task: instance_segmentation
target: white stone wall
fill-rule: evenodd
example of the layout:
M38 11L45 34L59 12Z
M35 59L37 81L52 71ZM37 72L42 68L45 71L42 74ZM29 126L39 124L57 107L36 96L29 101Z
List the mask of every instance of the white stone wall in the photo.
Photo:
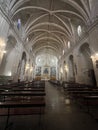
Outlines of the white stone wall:
M67 56L66 54L60 59L59 63L59 68L60 68L61 65L62 67L65 60L66 62L66 64L68 67L69 70L69 66L71 66L67 64L69 64L68 56L69 57L71 55L73 55L74 59L74 62L77 68L77 75L76 73L76 69L75 72L75 81L78 83L84 84L88 84L92 85L92 83L91 76L90 78L87 72L86 74L86 70L90 70L90 69L94 68L95 76L96 76L97 86L98 84L98 68L96 66L96 60L98 60L98 55L96 57L96 54L98 54L98 26L97 25L91 29L87 35L85 35L85 37L79 41L77 45L71 50L71 54L70 51ZM91 64L87 64L89 63L89 60L84 59L87 57L83 56L84 55L80 52L80 48L84 43L88 43L89 45L89 47L91 51L91 55L93 56L92 60L93 66ZM69 81L71 76L71 73L70 73L68 69L67 75L66 79L63 80L65 81ZM61 81L61 74L59 69L59 80L60 79ZM64 70L63 68L63 72L64 74Z
M0 63L1 65L2 58L4 54L3 51L4 53L5 49L7 38L9 27L9 25L0 13Z
M29 64L30 68L29 69L25 71L25 75L22 76L24 80L29 79L27 80L32 80L33 78L33 73L32 75L33 71L32 73L33 70L31 70L32 66L32 59L28 53L27 51L22 44L22 43L12 28L9 29L10 26L8 22L4 19L2 15L0 13L0 51L1 49L0 54L0 74L3 75L12 76L13 80L16 81L18 80L19 76L18 72L17 71L18 65L20 61L22 56L22 52L25 51L26 51L27 55L27 63L25 64ZM14 44L13 41L11 41L8 43L7 43L8 41L8 37L11 36L17 41ZM7 44L11 44L9 48L11 50L6 50L8 51L5 53L2 52L6 51L5 49L7 45ZM5 44L4 45L4 46L1 45ZM30 63L29 61L30 58Z
M98 60L98 56L96 55L98 52L98 25L94 27L89 33L89 37L90 45L92 53L93 58L92 59L95 72L97 83L98 86L98 68L96 66L96 60Z

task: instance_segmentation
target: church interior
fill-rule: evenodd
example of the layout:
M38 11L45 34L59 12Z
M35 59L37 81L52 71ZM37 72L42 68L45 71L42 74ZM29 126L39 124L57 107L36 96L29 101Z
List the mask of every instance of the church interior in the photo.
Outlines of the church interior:
M98 130L98 0L0 0L0 130L15 130L19 129L28 130L66 130Z

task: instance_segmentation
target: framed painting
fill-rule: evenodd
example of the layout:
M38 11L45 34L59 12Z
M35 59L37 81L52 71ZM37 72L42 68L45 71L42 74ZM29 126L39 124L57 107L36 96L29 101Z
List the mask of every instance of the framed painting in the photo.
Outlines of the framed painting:
M41 67L37 67L36 70L36 76L41 76Z
M43 73L44 75L48 75L49 73L49 67L44 67L43 69Z
M50 75L52 76L56 76L56 67L51 67Z

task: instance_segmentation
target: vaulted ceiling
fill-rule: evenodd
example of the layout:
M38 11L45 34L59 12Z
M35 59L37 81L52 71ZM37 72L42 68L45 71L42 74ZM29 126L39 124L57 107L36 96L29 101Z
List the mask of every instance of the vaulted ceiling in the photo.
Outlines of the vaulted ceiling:
M30 47L35 55L39 55L43 53L50 53L57 56L61 55L62 51L67 49L65 43L68 41L70 41L73 45L75 41L75 27L77 27L79 25L85 25L85 26L89 23L90 19L90 9L89 0L6 0L6 6L8 13L9 16L14 23L17 22L18 19L22 19L21 20L22 29L21 27L22 33L22 38L24 39L25 45Z

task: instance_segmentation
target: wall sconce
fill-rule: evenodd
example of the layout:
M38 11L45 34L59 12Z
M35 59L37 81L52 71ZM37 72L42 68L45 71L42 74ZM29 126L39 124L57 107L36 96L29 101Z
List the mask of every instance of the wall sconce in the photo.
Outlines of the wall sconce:
M92 59L94 59L94 56L89 57Z
M5 47L5 42L1 37L0 39L0 45L1 47Z
M89 58L94 59L96 59L94 60L98 59L98 53L96 53Z
M68 67L69 66L65 65L64 69L68 72Z
M29 68L29 64L26 64L26 70L30 69Z
M8 51L3 51L3 53L6 53Z
M90 57L92 58L90 59L94 60L94 65L95 63L96 68L98 68L98 53L96 53Z
M61 67L60 71L63 75L63 69Z
M3 53L5 47L5 43L3 39L1 37L0 40L0 51L3 55L4 51Z
M98 53L94 54L97 56L98 56Z
M7 76L12 76L12 72L10 70L7 74Z
M30 70L31 73L33 71L33 67L31 67Z
M5 43L1 43L3 44L0 44L0 47L5 47Z

